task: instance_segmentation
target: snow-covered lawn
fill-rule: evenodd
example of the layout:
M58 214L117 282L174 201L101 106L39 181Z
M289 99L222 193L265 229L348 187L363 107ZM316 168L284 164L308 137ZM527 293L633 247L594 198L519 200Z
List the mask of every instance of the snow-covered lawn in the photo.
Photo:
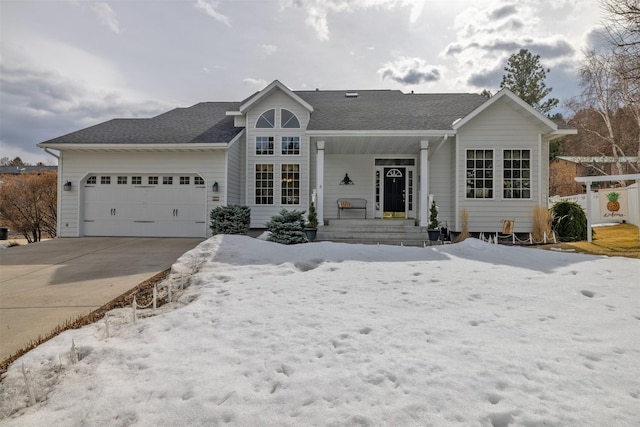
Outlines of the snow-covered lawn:
M217 236L204 242L173 265L177 272L200 266L179 302L158 310L157 315L132 322L130 309L112 312L108 339L104 322L65 332L14 362L0 388L1 425L15 426L369 426L637 426L640 422L640 261L487 244L473 239L454 245L420 248L320 243L286 246L240 236ZM29 368L39 402L29 409L20 367ZM71 365L69 353L72 338L80 349L81 361Z

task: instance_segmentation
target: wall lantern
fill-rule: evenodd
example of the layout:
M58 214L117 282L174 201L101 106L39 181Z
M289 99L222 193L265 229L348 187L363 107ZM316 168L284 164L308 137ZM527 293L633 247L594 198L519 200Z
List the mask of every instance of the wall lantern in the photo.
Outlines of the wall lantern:
M219 191L219 185L217 181L212 185L212 191L216 193Z
M63 186L63 191L71 191L72 185L73 184L69 181L67 181Z
M345 174L344 178L340 181L339 185L354 185L354 182L349 178L348 173L345 173Z

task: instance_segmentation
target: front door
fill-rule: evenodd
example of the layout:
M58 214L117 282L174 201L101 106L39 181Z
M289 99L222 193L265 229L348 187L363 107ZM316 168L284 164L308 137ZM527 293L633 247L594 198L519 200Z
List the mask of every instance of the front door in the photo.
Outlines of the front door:
M384 189L383 212L383 218L406 218L405 203L405 192L406 168L384 168Z

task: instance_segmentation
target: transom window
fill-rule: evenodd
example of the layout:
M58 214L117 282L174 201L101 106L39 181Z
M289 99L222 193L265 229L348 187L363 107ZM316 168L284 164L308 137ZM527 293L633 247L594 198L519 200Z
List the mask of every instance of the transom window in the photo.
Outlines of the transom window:
M493 150L478 150L472 149L466 151L466 198L493 198Z
M141 185L142 183L142 177L140 176L132 176L131 180L133 185Z
M127 184L128 178L127 180L127 176L118 176L117 179L117 184Z
M190 183L190 177L188 176L181 176L179 179L180 186L181 185L189 185Z
M258 119L256 123L256 128L274 128L275 126L275 109L271 109L263 113Z
M148 184L151 185L157 185L158 183L158 176L149 176L148 179Z
M90 184L96 184L97 182L97 177L95 176L89 176L87 179L86 184L92 185Z
M300 128L300 123L298 119L295 114L290 111L285 109L281 109L281 128Z
M299 204L300 194L300 164L281 164L281 204L286 205L295 205Z
M204 179L201 177L198 176L194 177L194 185L205 185Z
M290 136L283 136L282 139L282 152L281 150L282 155L300 155L300 137L296 136L288 137Z
M163 176L163 185L172 185L173 183L173 177L171 176Z
M270 136L257 136L256 139L256 155L274 155L274 137Z
M258 205L272 205L274 201L274 164L256 164L255 169L255 203Z
M504 174L503 185L503 197L509 199L527 199L531 197L531 151L527 149L521 150L503 150L503 170Z
M101 176L101 184L111 184L111 177L109 176Z

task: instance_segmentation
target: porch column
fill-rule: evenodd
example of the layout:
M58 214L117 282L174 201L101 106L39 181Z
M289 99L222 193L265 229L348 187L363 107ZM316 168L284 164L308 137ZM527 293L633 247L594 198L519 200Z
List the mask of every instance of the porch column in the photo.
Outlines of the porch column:
M420 183L419 206L419 221L421 227L428 227L429 205L428 207L429 199L429 169L428 164L429 144L429 140L422 140L420 143Z
M316 171L316 183L317 187L316 200L316 207L318 219L318 224L320 227L324 225L323 211L324 191L324 163L325 145L325 141L317 141Z

